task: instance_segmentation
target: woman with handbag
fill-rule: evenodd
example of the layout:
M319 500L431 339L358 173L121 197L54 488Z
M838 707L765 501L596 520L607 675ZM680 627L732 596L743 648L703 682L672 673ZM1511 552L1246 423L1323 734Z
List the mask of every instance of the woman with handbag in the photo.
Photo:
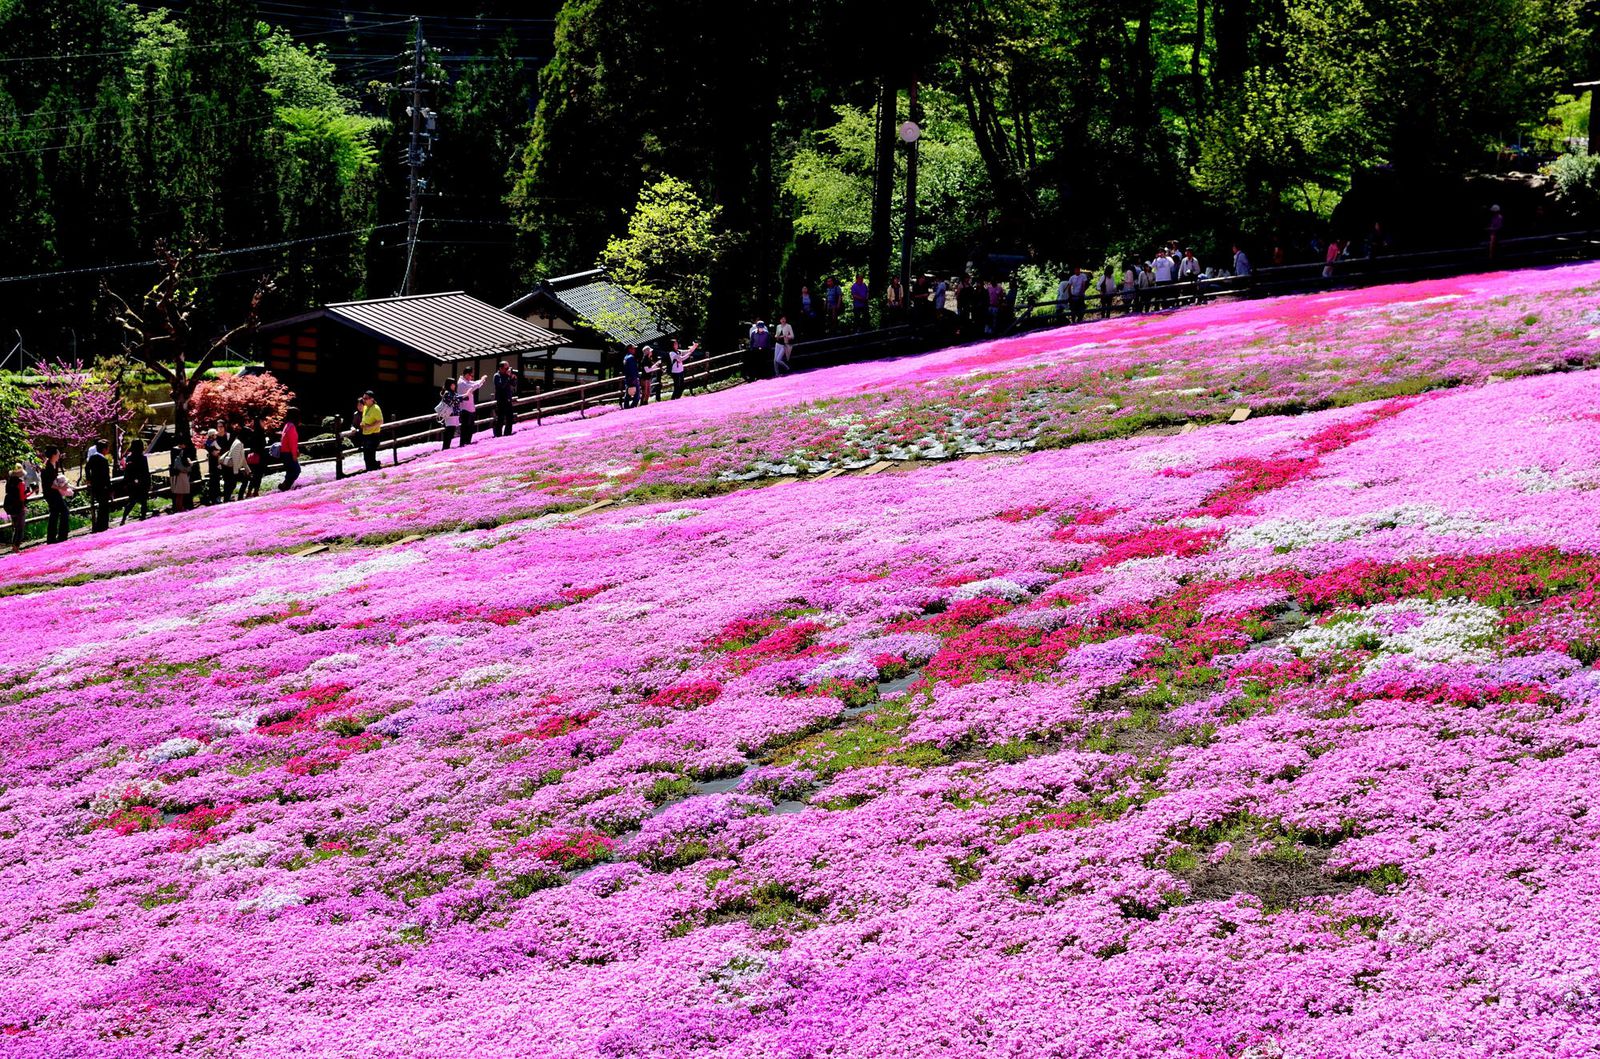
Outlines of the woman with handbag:
M174 512L182 512L190 510L192 506L192 488L190 474L193 461L189 444L181 443L171 450L169 466L169 479Z
M259 497L261 482L267 467L268 457L268 436L259 415L252 418L251 425L245 432L246 456L249 477L245 497Z
M151 473L143 441L135 438L130 444L128 452L123 461L123 476L128 494L120 524L125 525L129 515L136 503L140 507L140 521L148 517L148 506L151 489Z
M224 499L245 499L249 483L248 454L245 443L243 426L236 424L229 439L227 452L223 459L224 471ZM237 497L231 495L237 487Z
M457 379L447 379L442 388L439 402L434 411L443 422L443 450L448 450L452 439L456 436L460 423L460 412L463 400L457 388Z
M47 532L47 543L65 542L68 538L71 523L67 501L74 495L73 490L62 467L63 454L59 448L52 446L46 450L44 463L40 473L41 485L48 511Z

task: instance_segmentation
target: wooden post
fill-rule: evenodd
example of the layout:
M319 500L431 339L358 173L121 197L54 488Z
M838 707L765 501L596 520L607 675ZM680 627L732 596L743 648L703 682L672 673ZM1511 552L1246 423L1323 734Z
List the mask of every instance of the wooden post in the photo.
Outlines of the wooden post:
M343 465L343 437L342 433L336 432L334 440L335 450L334 458L336 474L336 480L342 480L345 476Z
M588 384L581 384L579 388L580 418L586 418L587 396L587 388Z

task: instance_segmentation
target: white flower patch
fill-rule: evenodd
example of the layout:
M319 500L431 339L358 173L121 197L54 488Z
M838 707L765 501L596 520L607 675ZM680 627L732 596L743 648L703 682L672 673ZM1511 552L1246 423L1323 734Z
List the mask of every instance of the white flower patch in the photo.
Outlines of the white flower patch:
M241 834L233 836L215 845L204 848L195 859L194 868L207 875L216 876L243 869L262 867L278 849L276 844Z
M1361 537L1377 531L1397 528L1418 529L1437 536L1472 537L1487 535L1500 529L1496 524L1465 516L1451 514L1433 505L1407 504L1358 515L1307 520L1291 519L1269 520L1231 531L1226 538L1230 548L1261 548L1293 550L1319 544L1334 543Z
M1493 657L1485 645L1496 635L1500 614L1497 609L1466 600L1410 600L1376 605L1355 612L1350 617L1327 624L1312 625L1289 636L1284 643L1301 654L1322 654L1358 649L1373 649L1377 654L1366 668L1372 669L1385 658L1402 654L1422 663L1483 662Z
M989 578L960 585L952 591L949 598L953 601L963 601L983 597L993 597L1015 603L1023 601L1029 597L1027 589L1013 581L1002 578Z
M656 609L654 604L639 602L606 602L590 604L590 611L606 621L616 623L635 620L643 617Z
M349 671L360 667L362 660L361 656L350 652L340 652L315 660L305 667L305 672L320 674Z
M621 529L627 529L675 523L695 516L701 513L698 509L686 508L679 508L638 516L619 523L614 524L608 528Z
M192 738L177 737L167 740L146 752L145 759L150 762L163 763L195 755L203 749L204 744Z
M525 667L512 663L502 662L478 666L463 672L450 681L446 686L458 688L476 688L507 681L526 675L528 671Z
M1192 466L1199 462L1198 456L1191 452L1166 451L1158 450L1139 452L1128 462L1132 469L1144 471L1159 471L1176 468Z
M306 898L301 894L290 891L267 888L259 897L240 900L236 907L240 912L258 911L271 914L285 908L306 904Z

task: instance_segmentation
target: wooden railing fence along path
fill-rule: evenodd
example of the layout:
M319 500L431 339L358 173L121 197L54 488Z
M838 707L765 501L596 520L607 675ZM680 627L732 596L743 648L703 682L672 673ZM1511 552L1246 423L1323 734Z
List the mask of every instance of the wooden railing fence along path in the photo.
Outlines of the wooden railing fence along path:
M624 381L618 377L516 398L514 402L514 421L541 424L545 419L575 413L584 418L589 411L622 404ZM403 454L403 448L442 441L444 426L431 411L426 415L386 421L380 435L379 449L393 467L427 453L425 449ZM333 436L307 440L301 443L301 469L333 463L337 479L362 471L358 432L346 429ZM686 365L685 396L737 374L744 367L744 350L696 358ZM76 494L68 501L69 515L73 521L92 519L92 506L87 487L75 481ZM491 430L495 413L493 400L479 404L474 414L476 432L483 433ZM43 525L48 517L43 496L30 497L27 526ZM124 477L112 478L113 516L123 508L128 494ZM152 475L151 499L171 496L170 479L158 472ZM195 491L197 507L206 490ZM198 465L205 469L203 452ZM664 371L661 378L671 379Z

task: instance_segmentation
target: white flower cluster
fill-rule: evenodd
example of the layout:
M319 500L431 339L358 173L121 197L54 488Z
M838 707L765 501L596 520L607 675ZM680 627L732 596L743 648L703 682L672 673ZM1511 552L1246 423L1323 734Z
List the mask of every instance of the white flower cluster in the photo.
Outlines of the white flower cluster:
M1379 511L1341 517L1269 520L1229 532L1226 543L1233 548L1282 548L1288 550L1355 539L1384 529L1418 529L1437 536L1472 537L1485 535L1497 529L1494 524L1470 517L1450 514L1431 504L1405 504Z
M983 597L993 597L1015 603L1030 598L1027 589L1013 581L997 577L971 582L957 587L950 594L950 600L958 602Z
M178 737L167 740L146 752L145 757L148 762L163 763L197 754L205 746L199 741L191 738Z
M220 843L203 848L195 858L195 868L206 875L215 876L243 869L262 867L278 849L274 843L241 834L230 837Z
M1467 600L1409 600L1370 606L1334 622L1309 626L1289 636L1284 643L1302 654L1321 654L1364 648L1377 652L1368 669L1374 668L1386 657L1403 654L1423 664L1486 661L1491 657L1485 645L1495 638L1500 617L1498 610Z
M259 897L240 900L236 907L240 912L257 911L271 914L285 908L306 904L306 899L302 894L269 888L262 892Z

